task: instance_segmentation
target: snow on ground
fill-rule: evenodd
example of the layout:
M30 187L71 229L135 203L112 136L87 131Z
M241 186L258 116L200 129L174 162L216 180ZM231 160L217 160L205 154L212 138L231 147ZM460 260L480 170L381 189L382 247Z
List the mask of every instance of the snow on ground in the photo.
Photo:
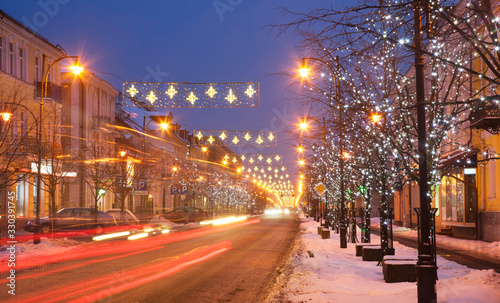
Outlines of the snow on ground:
M20 243L15 244L16 260L21 262L23 260L39 256L44 256L67 252L78 249L78 245L82 243L80 242L66 238L56 238L50 239L45 237L41 237L41 241L38 245L33 244L33 239L26 242ZM7 249L10 245L4 245L0 247L0 263L6 263L10 253Z
M288 265L289 270L281 275L282 285L278 285L273 294L274 298L269 301L280 302L375 302L417 302L416 282L394 283L385 283L381 266L377 266L377 262L366 262L355 256L355 244L349 243L347 249L340 249L340 243L338 234L331 233L331 239L322 239L317 233L318 223L311 218L307 219L302 218L300 239L296 243L296 250ZM448 303L455 302L500 302L500 276L492 270L474 270L437 256L438 272L437 292L438 302ZM417 251L394 242L397 257L417 257ZM376 236L372 235L372 242L379 243L381 239ZM314 257L310 257L306 250L314 252Z
M500 242L488 242L475 240L461 239L455 237L451 237L444 235L436 234L436 242L438 246L442 245L444 247L459 251L466 254L469 253L478 256L478 255L496 260L500 263ZM405 227L393 226L393 231L394 235L417 239L418 235L417 231L409 229ZM379 229L379 223L370 225L374 229Z

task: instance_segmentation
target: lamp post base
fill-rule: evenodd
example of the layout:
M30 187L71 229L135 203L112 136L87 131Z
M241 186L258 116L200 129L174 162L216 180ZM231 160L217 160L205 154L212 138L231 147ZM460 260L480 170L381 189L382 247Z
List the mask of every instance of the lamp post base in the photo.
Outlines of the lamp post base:
M437 266L432 262L423 262L423 264L417 264L415 267L417 278L417 285L418 303L433 303L437 302L436 286L437 274Z

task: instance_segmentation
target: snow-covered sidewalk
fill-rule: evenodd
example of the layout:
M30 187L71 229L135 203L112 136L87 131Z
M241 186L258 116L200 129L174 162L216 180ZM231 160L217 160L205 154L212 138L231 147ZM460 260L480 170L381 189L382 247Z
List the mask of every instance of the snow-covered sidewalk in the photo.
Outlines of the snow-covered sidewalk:
M295 251L279 278L279 282L272 295L274 302L375 302L417 302L417 293L416 282L394 283L385 283L381 266L377 266L377 262L366 262L355 256L355 244L349 243L347 249L340 249L338 234L331 233L331 239L322 239L317 233L317 227L319 223L310 218L302 218L301 233L296 243ZM437 294L438 302L500 302L500 276L492 270L474 270L447 260L438 256L437 262L438 268ZM417 258L417 251L394 242L396 256ZM372 234L372 242L380 244L380 239ZM307 251L312 251L315 257L310 257ZM494 251L497 244L493 244Z

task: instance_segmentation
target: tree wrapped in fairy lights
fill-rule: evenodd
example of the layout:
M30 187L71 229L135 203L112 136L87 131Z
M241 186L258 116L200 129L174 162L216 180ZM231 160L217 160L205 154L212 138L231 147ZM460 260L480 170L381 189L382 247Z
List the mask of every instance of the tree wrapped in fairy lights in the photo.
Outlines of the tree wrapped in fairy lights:
M343 103L346 109L362 116L374 111L384 117L383 126L370 131L361 125L360 132L373 137L377 148L365 149L365 159L378 158L384 163L380 168L389 173L373 183L383 194L390 194L397 182L392 181L392 185L375 185L404 173L406 181L416 180L421 189L421 207L429 210L433 191L437 190L441 179L453 166L440 166L444 153L451 150L471 151L471 141L461 137L469 134L469 121L475 122L475 128L485 129L493 133L500 132L500 123L493 125L476 125L474 112L496 107L497 112L499 103L496 91L500 74L500 45L498 41L499 18L494 13L499 2L486 0L440 1L373 1L365 0L343 10L336 11L331 8L318 9L308 13L284 11L294 19L288 24L276 26L280 31L292 30L304 37L302 50L310 56L327 63L316 71L326 78L336 78L328 72L333 70L328 66L336 55L344 68L340 85L344 88L343 95L349 96ZM320 87L324 79L311 77L299 95L303 102L314 104L324 110L333 106L329 101L330 86ZM435 243L429 243L429 234L427 230L419 249L419 264L429 264L435 269ZM420 274L425 268L419 267L419 295L434 297L435 275L431 273L427 283ZM429 229L430 224L425 213L426 219L422 219L422 229ZM425 284L428 291L420 293Z

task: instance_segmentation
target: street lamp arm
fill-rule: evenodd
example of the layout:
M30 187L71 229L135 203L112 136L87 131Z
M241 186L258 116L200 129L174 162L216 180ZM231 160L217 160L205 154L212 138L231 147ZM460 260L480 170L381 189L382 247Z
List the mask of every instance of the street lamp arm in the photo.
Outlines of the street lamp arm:
M57 63L65 59L71 58L79 60L80 57L78 56L64 56L60 57L50 64L47 70L43 76L42 97L46 97L47 88L46 87L47 85L48 75L52 67Z
M19 106L23 108L29 112L32 116L34 119L36 124L38 125L38 120L34 114L29 108L24 105L12 102L1 102L2 105L12 105Z

